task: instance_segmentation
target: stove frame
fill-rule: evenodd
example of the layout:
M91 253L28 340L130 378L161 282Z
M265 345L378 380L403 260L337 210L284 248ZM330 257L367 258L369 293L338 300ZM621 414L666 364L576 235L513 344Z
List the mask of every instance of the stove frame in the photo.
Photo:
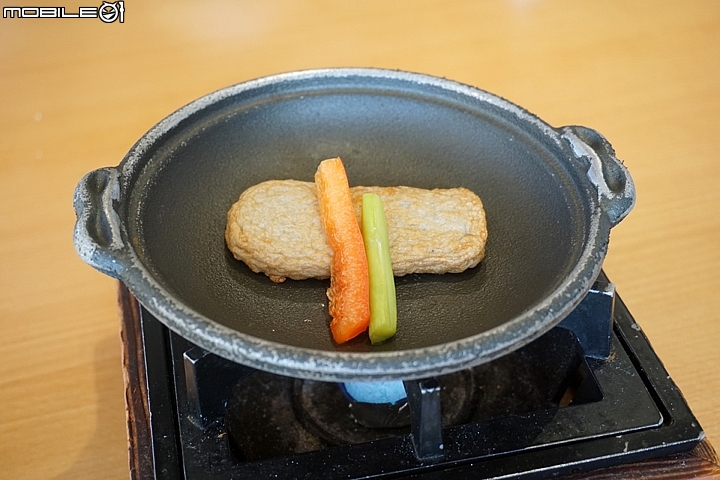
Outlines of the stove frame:
M621 299L603 285L607 280L603 273L595 290L560 327L572 331L583 349L582 366L602 392L602 399L488 420L443 428L441 457L432 442L440 432L411 433L354 445L334 446L298 455L242 462L232 452L223 413L230 390L237 382L255 370L205 352L166 328L121 288L124 318L123 328L131 471L142 478L175 479L219 478L447 478L546 478L579 473L690 451L704 439L704 432ZM611 324L584 320L592 317L591 312L609 308ZM207 372L212 371L213 388L209 388ZM710 454L710 466L715 467L714 454ZM429 447L421 441L423 437L432 441ZM589 303L600 304L587 311Z

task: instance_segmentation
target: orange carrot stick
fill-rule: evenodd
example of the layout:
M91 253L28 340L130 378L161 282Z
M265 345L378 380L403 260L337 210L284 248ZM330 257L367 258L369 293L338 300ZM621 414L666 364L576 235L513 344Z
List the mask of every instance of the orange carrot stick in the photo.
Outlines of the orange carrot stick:
M343 343L358 335L367 329L370 317L368 265L361 231L353 209L346 172L340 157L321 162L315 175L315 180L320 207L321 219L330 246L333 252L330 286L327 292L329 303L329 312L332 318L330 326L334 340L338 343Z

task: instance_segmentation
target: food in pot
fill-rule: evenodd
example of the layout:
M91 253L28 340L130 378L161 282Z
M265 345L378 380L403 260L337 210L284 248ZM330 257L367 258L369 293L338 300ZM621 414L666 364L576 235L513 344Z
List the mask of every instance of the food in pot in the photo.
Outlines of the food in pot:
M255 272L263 272L273 281L279 283L287 279L330 278L330 287L327 291L333 338L338 343L344 343L368 329L372 343L380 343L395 335L397 320L394 277L414 273L458 273L477 265L484 258L487 233L484 208L478 196L464 188L426 190L412 187L350 187L341 158L322 161L315 175L315 183L292 180L270 180L248 188L228 211L225 235L227 245L235 257L244 262Z
M354 211L345 170L340 157L321 162L315 175L315 179L321 222L330 247L333 252L330 268L330 288L326 291L329 302L329 312L332 319L330 327L334 340L338 343L344 343L367 330L370 319L370 301L368 264L362 234Z
M361 227L368 266L370 298L370 319L368 331L369 338L373 344L380 343L395 335L397 327L396 293L389 247L389 242L383 204L379 196L373 193L367 193L362 195L362 223Z
M486 218L481 199L467 188L436 189L430 190L403 186L389 187L358 186L349 188L357 220L361 221L362 197L364 193L375 193L381 198L384 206L393 272L396 277L412 273L458 273L475 266L484 258L487 235ZM225 235L227 245L235 257L248 265L251 270L264 273L277 283L287 279L329 278L332 252L322 226L315 183L292 180L270 180L253 186L244 191L228 213Z

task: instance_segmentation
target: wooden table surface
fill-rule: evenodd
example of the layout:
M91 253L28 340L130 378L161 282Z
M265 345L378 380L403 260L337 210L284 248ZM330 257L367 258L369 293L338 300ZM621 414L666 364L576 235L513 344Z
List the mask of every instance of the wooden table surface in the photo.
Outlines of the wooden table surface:
M720 272L720 1L594 1L524 0L476 2L414 1L178 1L153 4L125 1L124 23L106 24L97 19L0 18L0 478L107 479L128 477L124 400L115 281L93 270L76 256L72 242L74 186L87 171L117 164L135 141L164 116L201 95L232 84L273 73L318 67L361 66L408 70L450 78L499 94L555 125L579 124L597 129L611 141L637 183L637 205L629 217L613 230L605 269L715 445L720 444ZM67 1L26 3L64 6L69 13L102 3Z

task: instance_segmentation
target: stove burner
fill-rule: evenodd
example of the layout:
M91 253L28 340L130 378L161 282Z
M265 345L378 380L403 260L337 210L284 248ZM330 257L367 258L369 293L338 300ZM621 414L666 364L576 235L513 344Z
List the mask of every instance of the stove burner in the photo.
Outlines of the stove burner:
M318 432L332 443L339 445L365 442L407 433L410 431L410 420L408 416L404 427L388 428L375 428L366 421L359 421L354 410L371 407L351 403L334 383L297 380L296 385L296 402L302 412L300 416L307 427ZM474 377L470 371L463 371L438 378L441 388L440 400L441 402L442 424L448 426L458 424L466 420L473 410L476 390ZM402 402L405 411L409 410L407 402ZM382 420L374 423L383 424ZM375 407L382 409L382 405ZM370 416L365 414L364 419Z
M358 422L353 411L357 407L346 398L338 384L289 378L257 371L238 383L229 398L225 420L235 453L241 458L251 460L303 453L335 445L357 444L410 433L409 420L408 426L396 428L373 428ZM585 393L577 392L578 379L587 378L579 373L582 359L572 334L564 329L556 329L527 346L496 361L470 369L439 377L442 427L446 428L470 422L481 422L513 415L559 407L561 400L577 405L602 399L598 388L585 388ZM576 392L573 397L567 397L568 390Z
M143 309L124 317L137 322L139 350L147 371L139 370L146 379L145 407L147 428L131 427L131 431L150 431L150 451L132 458L151 458L151 469L163 478L375 478L435 475L478 477L546 478L691 450L705 435L624 305L617 299L611 326L597 325L597 308L582 311L594 302L612 312L612 288L602 287L565 322L539 339L495 361L455 374L405 384L413 413L412 428L370 428L355 421L348 403L337 384L299 380L258 371L210 355L167 329ZM129 398L136 398L141 389L128 391Z
M296 380L294 394L295 405L298 419L306 428L325 440L330 445L344 445L367 442L410 432L407 400L391 407L386 404L369 405L365 404L353 404L345 396L338 384L305 380ZM378 428L368 427L368 422L357 421L354 405L369 410L362 413L360 417L371 421L375 420L380 426L387 420L385 424L404 423L406 426ZM405 422L392 422L394 416L404 415Z

